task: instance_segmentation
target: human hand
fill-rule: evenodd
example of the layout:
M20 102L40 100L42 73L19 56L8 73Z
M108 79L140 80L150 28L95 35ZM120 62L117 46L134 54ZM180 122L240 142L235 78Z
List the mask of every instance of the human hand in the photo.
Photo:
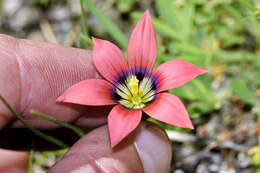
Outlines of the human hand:
M93 128L101 125L106 122L106 116L110 109L109 107L90 107L67 104L58 104L54 101L68 88L72 85L82 80L90 78L95 78L99 77L91 63L90 52L84 50L60 46L41 42L17 39L0 34L0 93L14 107L16 111L21 112L23 116L29 123L35 127L43 129L55 129L57 126L49 122L34 116L30 115L29 110L34 109L43 112L65 122L71 122L86 128ZM112 173L116 172L131 173L167 173L169 169L171 158L171 149L168 139L163 131L154 125L146 123L142 123L136 130L113 150L111 150L106 126L99 127L86 135L73 145L67 154L48 171L52 173L60 172L64 173L99 172ZM13 153L9 154L10 162L5 162L0 164L0 172L8 171L16 167L26 169L26 164L20 164L26 162L26 154L20 154L17 163L12 161L19 154ZM14 118L2 103L0 103L0 129L8 124L13 128L23 127L19 121L11 122ZM0 151L0 156L3 156L5 151Z

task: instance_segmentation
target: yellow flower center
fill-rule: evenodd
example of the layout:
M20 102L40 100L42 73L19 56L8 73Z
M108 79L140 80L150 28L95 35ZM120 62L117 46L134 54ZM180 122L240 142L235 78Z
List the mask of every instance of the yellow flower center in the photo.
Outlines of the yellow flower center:
M130 90L133 94L137 94L139 90L139 80L135 77L137 76L132 76L129 81Z
M140 109L146 106L150 102L154 99L155 91L153 90L153 86L151 81L150 78L146 77L144 77L140 82L135 75L131 75L124 81L118 85L116 89L116 93L120 96L120 99L118 101L119 103L127 108L132 109Z

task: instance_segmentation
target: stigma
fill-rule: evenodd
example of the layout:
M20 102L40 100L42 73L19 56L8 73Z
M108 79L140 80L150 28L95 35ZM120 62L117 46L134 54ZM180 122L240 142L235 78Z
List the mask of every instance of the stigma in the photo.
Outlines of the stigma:
M138 94L139 90L139 81L136 76L132 76L129 81L129 86L131 93L136 94Z

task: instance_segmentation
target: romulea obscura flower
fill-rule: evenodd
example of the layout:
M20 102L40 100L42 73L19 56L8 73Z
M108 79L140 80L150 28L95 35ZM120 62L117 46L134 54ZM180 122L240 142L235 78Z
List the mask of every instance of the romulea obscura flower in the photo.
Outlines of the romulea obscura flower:
M176 96L167 92L167 90L179 87L197 76L208 71L183 60L172 60L162 64L156 69L153 68L156 58L157 53L156 38L150 14L147 10L131 34L128 46L128 59L125 59L122 53L118 47L112 43L108 41L95 38L92 39L94 45L92 55L93 62L96 68L104 79L90 79L82 81L74 85L62 94L57 100L59 102L64 102L85 105L99 106L102 105L115 105L112 109L108 116L108 127L110 136L111 146L114 147L124 138L136 128L140 122L143 112L155 119L173 125L185 128L193 128L192 123L184 106L180 99Z

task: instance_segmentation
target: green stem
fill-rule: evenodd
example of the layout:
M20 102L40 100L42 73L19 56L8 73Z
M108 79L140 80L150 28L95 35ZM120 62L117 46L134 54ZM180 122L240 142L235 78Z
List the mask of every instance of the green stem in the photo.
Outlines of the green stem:
M127 37L124 34L118 26L109 18L105 15L103 13L97 6L96 8L95 2L94 4L93 0L82 0L82 2L83 8L88 10L106 30L119 44L122 48L127 49L128 41Z
M68 146L65 143L60 140L48 135L33 127L17 112L13 109L9 103L0 95L0 99L3 103L9 110L13 115L15 117L20 121L21 121L22 124L29 129L34 133L44 139L58 146L63 148Z
M80 137L84 136L84 134L85 134L83 130L77 127L70 124L56 119L46 114L35 110L31 110L30 112L31 114L41 118L47 120L60 126L63 127L70 129L73 131Z
M80 37L87 42L87 43L89 47L87 48L91 48L92 46L92 40L87 36L83 34L81 34Z
M83 32L86 37L89 38L88 24L86 19L87 19L84 7L83 6L83 0L80 0L81 14L81 19L83 28ZM87 41L87 48L89 44Z
M28 168L27 173L33 173L33 159L34 151L32 148L29 153L29 155Z
M83 0L80 0L81 14L81 18L83 25L83 33L88 36L89 34L88 29L87 25L88 26L85 13L85 10L83 6Z

